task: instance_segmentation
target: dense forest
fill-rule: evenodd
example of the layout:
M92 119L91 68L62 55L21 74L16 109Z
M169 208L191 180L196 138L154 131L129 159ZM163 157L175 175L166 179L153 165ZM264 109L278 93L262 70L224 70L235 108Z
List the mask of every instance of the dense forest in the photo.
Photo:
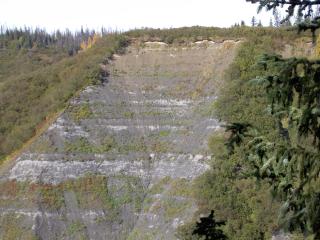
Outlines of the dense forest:
M72 32L67 29L63 31L58 30L52 33L49 33L44 29L37 28L35 29L24 27L26 28L8 28L4 26L0 26L0 49L21 49L44 48L54 48L60 51L67 52L69 56L75 55L78 51L82 49L85 43L92 40L95 35L104 36L113 32L111 30L107 30L102 27L99 33L94 30L80 28L82 29L80 31Z

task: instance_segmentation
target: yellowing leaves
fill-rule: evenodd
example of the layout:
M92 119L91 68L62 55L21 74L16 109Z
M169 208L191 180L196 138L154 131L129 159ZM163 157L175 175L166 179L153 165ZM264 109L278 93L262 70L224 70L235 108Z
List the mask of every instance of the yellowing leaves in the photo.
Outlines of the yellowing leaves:
M100 34L95 34L91 37L89 37L87 41L83 41L80 45L81 50L84 51L87 49L91 48L98 40L99 38L100 40L101 36Z

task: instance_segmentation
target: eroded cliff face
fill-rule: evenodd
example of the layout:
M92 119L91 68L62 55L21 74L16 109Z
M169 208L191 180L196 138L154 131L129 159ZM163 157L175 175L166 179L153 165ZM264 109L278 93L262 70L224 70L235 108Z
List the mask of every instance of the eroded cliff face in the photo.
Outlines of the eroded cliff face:
M102 86L89 86L79 96L71 101L70 106L29 149L16 159L10 170L1 178L0 189L0 239L96 239L176 239L175 230L181 224L190 220L197 209L192 193L193 180L209 168L208 162L210 158L207 148L208 136L219 129L219 123L212 113L214 99L224 71L232 61L239 42L233 41L217 42L199 42L187 47L170 47L163 43L145 43L141 46L130 46L125 55L115 57L108 67L110 76Z

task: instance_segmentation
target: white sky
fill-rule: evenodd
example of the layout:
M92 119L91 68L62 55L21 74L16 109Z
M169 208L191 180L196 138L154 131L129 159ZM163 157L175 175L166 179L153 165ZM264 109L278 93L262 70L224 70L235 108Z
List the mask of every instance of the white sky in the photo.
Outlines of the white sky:
M0 0L0 24L10 26L22 26L43 27L50 31L57 29L63 29L68 28L72 30L80 29L80 26L98 29L102 26L114 29L125 30L142 27L165 28L200 25L203 26L209 26L228 27L241 20L245 20L246 24L250 24L253 15L262 20L263 25L268 25L272 14L264 11L257 16L257 6L246 2L245 0L137 0Z

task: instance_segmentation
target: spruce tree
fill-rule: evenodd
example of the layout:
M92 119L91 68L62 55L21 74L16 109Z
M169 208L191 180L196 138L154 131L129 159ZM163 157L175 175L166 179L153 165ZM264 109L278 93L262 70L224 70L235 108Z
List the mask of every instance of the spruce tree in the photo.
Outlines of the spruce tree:
M251 22L252 27L255 27L256 25L256 20L254 16L253 15Z
M294 57L286 59L277 55L263 55L257 65L264 70L265 74L251 81L254 84L259 84L264 87L270 104L269 108L272 115L278 123L278 129L279 139L272 141L261 135L253 126L243 123L233 123L225 129L231 133L227 145L231 155L238 144L246 144L246 160L251 167L250 174L258 179L264 179L269 182L274 196L279 198L284 202L279 214L280 224L290 231L300 229L307 235L312 235L314 239L320 239L320 60ZM286 7L287 16L282 21L287 21L296 14L304 19L313 17L310 22L303 21L298 24L298 31L310 30L314 38L315 32L320 26L320 16L314 16L314 9L320 5L320 0L246 0L250 2L259 4L258 10L264 9L272 10L277 14L278 7Z
M274 26L272 18L270 18L269 25L269 27L273 27Z
M218 228L226 224L225 223L224 221L216 221L214 215L214 211L212 210L208 217L204 217L200 218L200 221L196 223L196 226L192 234L195 235L202 237L201 239L208 240L226 240L227 238L223 231Z

